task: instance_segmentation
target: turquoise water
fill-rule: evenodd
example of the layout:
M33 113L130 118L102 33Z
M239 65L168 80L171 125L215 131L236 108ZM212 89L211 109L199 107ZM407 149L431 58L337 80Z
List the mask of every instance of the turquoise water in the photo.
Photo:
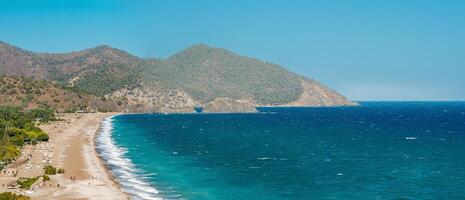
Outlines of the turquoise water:
M135 199L210 199L252 199L256 200L291 199L465 199L465 102L363 102L361 107L317 108L261 108L261 114L215 114L123 115L117 116L108 121L107 128L111 134L101 134L98 144L99 151L127 192L132 193ZM106 143L115 146L105 147Z

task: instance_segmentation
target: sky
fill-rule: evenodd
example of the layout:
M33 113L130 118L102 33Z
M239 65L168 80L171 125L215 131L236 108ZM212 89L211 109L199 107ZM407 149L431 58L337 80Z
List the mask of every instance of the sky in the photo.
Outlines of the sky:
M233 1L203 0L163 0L0 0L0 40L28 50L50 53L76 51L104 44L118 48L140 57L153 57L164 58L190 46L201 43L230 50L239 54L278 64L292 71L315 79L353 100L465 100L465 1L384 0L338 0L237 0Z

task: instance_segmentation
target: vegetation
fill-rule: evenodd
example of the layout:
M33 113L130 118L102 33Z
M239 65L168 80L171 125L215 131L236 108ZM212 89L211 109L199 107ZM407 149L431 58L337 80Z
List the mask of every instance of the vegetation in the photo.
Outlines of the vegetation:
M0 193L0 200L29 200L30 198L26 196L22 195L18 195L10 192L6 192L4 193Z
M33 118L38 120L42 123L46 123L50 121L54 121L58 120L56 119L54 114L54 110L50 108L46 108L44 109L33 109L29 111L30 116Z
M50 177L47 175L42 175L43 179L43 181L50 181Z
M111 93L121 88L126 85L130 85L136 82L136 71L134 71L129 69L125 70L124 66L116 65L118 66L106 66L109 68L101 68L95 71L95 73L90 74L86 75L84 79L81 79L77 85L76 84L75 90L84 91L90 94L101 96Z
M44 169L44 171L45 169L44 174L49 175L62 174L66 171L64 169L60 168L56 168L52 166L48 165L49 166L45 166Z
M65 170L63 168L59 168L57 171L57 174L61 174L65 173Z
M303 91L300 80L298 76L277 65L260 61L255 59L240 56L226 50L217 48L213 48L203 45L196 45L177 54L165 60L156 61L145 69L146 73L143 74L144 79L148 81L158 82L174 89L181 88L200 102L206 102L218 97L241 98L249 98L263 104L278 104L287 103L297 99Z
M20 187L23 188L29 189L32 185L33 184L39 179L39 175L38 177L24 178L20 178L17 182Z
M43 181L48 181L50 180L49 176L45 175L41 175L43 176L38 176L29 178L23 178L25 177L20 178L17 182L20 187L23 188L30 189L31 186L41 177L43 178Z
M16 159L20 154L20 148L27 143L34 143L42 141L46 141L49 139L48 135L36 126L36 121L44 122L44 123L55 119L54 114L48 110L35 109L30 111L24 111L17 107L4 106L0 108L0 168Z
M30 110L40 108L31 114L36 114L39 121L48 121L54 119L49 119L51 115L54 111L61 112L68 111L68 112L81 110L84 111L88 111L93 105L98 109L105 108L105 110L116 111L118 108L117 104L110 101L107 101L103 98L87 94L75 87L64 86L44 80L35 80L30 78L20 77L0 76L0 105L15 105ZM110 84L104 84L108 86Z

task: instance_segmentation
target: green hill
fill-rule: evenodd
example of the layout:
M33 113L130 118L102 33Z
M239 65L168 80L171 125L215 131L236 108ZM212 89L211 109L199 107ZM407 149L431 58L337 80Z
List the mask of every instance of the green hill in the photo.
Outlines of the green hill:
M125 85L130 84L136 79L137 70L144 61L123 51L106 46L99 46L94 48L76 52L56 54L40 53L36 53L28 51L0 42L0 74L12 76L32 77L36 79L43 79L56 81L63 85L70 85L79 90L85 91L91 94L101 96L112 92L119 89Z
M44 80L35 80L30 78L18 77L12 77L0 76L0 105L18 106L27 110L42 108L50 108L53 110L61 112L76 111L80 110L85 111L117 111L121 110L116 101L108 101L102 98L84 93L72 91L61 86L61 85L52 83Z
M261 104L278 104L287 103L297 99L303 91L299 76L277 65L250 58L237 55L224 49L209 47L205 45L195 45L170 57L167 59L158 61L154 65L146 67L143 74L144 80L156 81L170 88L180 88L188 93L195 99L201 102L206 102L218 97L241 98L245 98L252 99Z

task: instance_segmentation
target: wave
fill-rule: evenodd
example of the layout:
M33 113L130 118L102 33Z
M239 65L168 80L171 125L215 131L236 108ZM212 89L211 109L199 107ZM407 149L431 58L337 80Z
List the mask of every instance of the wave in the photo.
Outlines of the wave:
M134 165L131 160L125 157L127 150L121 147L118 147L112 137L113 126L112 125L113 117L108 117L103 120L101 124L99 133L96 138L96 149L98 154L102 159L114 177L121 186L123 191L131 195L132 199L140 200L162 200L157 189L144 180L144 178Z

